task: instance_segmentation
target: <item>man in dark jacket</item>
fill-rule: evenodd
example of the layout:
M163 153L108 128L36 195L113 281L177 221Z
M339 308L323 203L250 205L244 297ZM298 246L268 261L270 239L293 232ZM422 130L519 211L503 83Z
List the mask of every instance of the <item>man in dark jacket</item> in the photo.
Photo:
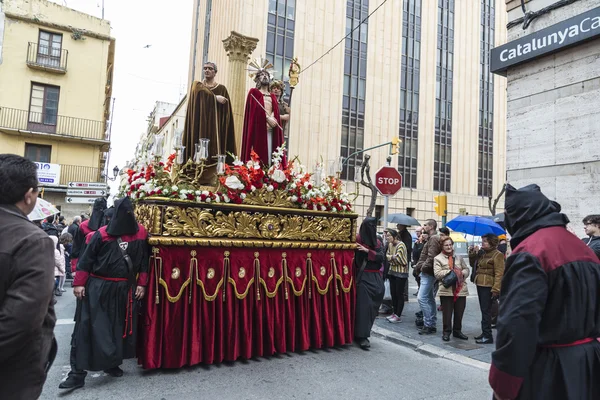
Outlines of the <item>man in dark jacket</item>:
M51 239L41 230L27 219L27 215L31 213L36 204L38 192L37 169L34 163L20 156L9 154L0 154L0 245L0 399L38 399L46 378L46 374L56 354L56 343L54 339L53 331L56 319L53 306L54 270L54 247Z
M437 313L435 297L434 293L436 280L433 271L433 260L441 251L441 245L439 237L437 234L437 222L432 219L425 221L424 230L428 233L429 238L425 244L416 267L417 271L420 275L421 283L418 296L418 301L423 315L424 325L419 334L432 334L436 332Z
M508 259L502 283L498 321L497 350L493 353L489 381L497 399L538 399L600 399L600 315L600 263L592 251L566 228L569 219L560 212L561 206L544 196L537 185L530 185L518 190L507 184L505 209L507 230L511 235L511 246L513 251Z
M77 216L75 217L74 218L72 223L68 228L68 233L74 238L81 223L81 217Z
M584 228L585 232L588 237L583 239L586 245L591 248L600 260L600 215L587 215L583 220Z

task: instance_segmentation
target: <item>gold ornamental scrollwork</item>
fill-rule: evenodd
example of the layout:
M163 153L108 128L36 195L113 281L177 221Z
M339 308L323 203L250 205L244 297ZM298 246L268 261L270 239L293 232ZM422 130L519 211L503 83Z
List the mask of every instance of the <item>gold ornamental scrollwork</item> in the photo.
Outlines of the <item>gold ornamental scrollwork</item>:
M290 197L286 191L278 190L269 191L264 187L261 189L259 189L252 193L248 194L244 202L249 205L259 206L276 207L293 208L294 204L288 199Z
M347 217L284 215L276 215L262 212L252 213L244 211L220 211L190 207L182 207L170 206L165 209L163 237L219 238L240 239L289 240L298 241L314 240L324 243L331 242L353 242L351 234L353 227L353 221Z
M161 222L162 218L161 207L154 205L144 204L140 204L136 206L135 211L136 220L145 227L148 232L153 235L161 235Z

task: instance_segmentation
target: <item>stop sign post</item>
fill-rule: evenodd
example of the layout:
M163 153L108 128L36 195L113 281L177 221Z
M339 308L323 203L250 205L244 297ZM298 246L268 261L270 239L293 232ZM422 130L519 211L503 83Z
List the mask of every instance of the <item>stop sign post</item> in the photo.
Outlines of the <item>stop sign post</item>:
M387 229L388 214L389 206L389 197L394 195L402 188L402 175L398 172L396 168L387 165L380 168L375 175L375 185L378 190L384 197L384 208L383 225L384 229ZM388 157L388 164L390 160Z
M396 168L389 166L383 166L376 172L375 177L375 185L379 192L384 196L391 196L397 193L401 189L402 185L402 175L398 172Z

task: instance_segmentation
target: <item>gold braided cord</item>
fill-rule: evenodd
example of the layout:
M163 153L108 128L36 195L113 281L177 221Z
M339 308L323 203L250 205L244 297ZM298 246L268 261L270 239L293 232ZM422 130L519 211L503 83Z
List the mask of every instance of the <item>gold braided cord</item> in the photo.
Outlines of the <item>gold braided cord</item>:
M307 275L309 278L309 285L308 289L309 293L309 299L313 298L312 297L312 284L311 282L314 277L312 268L313 266L311 257L311 253L308 253L307 256L306 266L307 268Z
M219 290L223 284L224 280L223 277L218 283L214 293L212 295L208 295L205 288L204 283L199 279L197 279L197 284L201 287L205 301L213 301L217 298Z
M305 286L307 281L307 277L305 276L300 290L298 291L296 291L293 280L289 277L287 279L288 282L291 283L292 290L295 296L301 296L303 293L305 289Z
M279 287L284 281L284 277L283 276L277 281L276 286L273 292L269 292L268 290L266 281L262 278L260 278L260 281L263 285L264 286L267 297L271 298L275 297L278 291Z
M327 283L324 289L321 289L319 285L318 279L317 279L313 274L312 279L315 283L316 288L319 294L324 295L328 292L329 288L330 285L333 278L333 275L332 275L328 278Z
M190 267L189 276L190 282L193 278L193 274L194 266L195 264L196 274L197 277L198 273L198 263L196 257L195 257L197 253L194 249L190 253L191 257L190 262ZM191 304L192 298L193 285L190 286L189 294L188 303Z
M330 264L332 268L332 272L333 274L337 274L337 267L335 257L335 253L332 252L331 255ZM336 289L336 295L339 295L339 289L337 285L337 281L334 281L335 291Z
M222 282L227 282L227 281L229 277L229 272L231 268L229 256L230 254L229 250L224 252L223 271L223 275ZM226 288L225 286L223 290L222 301L225 302L226 300Z
M351 277L348 287L344 287L343 279L341 275L337 274L336 273L336 278L340 281L340 285L343 292L345 293L349 293L352 287L353 281L353 277Z
M159 304L160 300L159 289L159 278L161 277L162 273L162 257L158 257L157 254L159 254L159 249L155 247L154 246L152 250L153 254L154 262L155 284L155 304ZM157 260L160 260L159 265L157 265Z
M191 278L189 278L184 282L177 295L178 296L172 296L169 294L169 290L166 282L161 278L159 280L160 285L164 286L166 296L169 301L169 302L174 303L180 300L181 297L186 287L190 284L191 280Z
M260 292L260 284L257 283L259 283L261 278L260 275L260 267L259 252L255 252L254 254L255 258L254 263L254 267L256 276L256 280L257 284L256 287L257 291L256 296L257 294L257 300L261 301Z
M284 282L284 293L286 301L289 298L287 281L288 279L288 272L287 261L286 259L287 255L286 253L282 253L282 266Z
M228 277L228 282L232 284L234 288L234 293L237 298L241 300L245 298L247 295L251 287L255 280L254 278L250 279L250 280L244 293L240 293L238 292L235 280L232 279L234 278Z

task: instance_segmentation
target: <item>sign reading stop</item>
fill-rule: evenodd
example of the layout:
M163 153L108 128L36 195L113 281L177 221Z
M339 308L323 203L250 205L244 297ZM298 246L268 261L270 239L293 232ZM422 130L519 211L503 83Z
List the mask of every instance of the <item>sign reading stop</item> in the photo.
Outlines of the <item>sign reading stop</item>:
M401 189L402 185L402 175L398 172L396 168L389 166L383 166L376 172L375 177L375 186L383 196L390 196L395 194Z

